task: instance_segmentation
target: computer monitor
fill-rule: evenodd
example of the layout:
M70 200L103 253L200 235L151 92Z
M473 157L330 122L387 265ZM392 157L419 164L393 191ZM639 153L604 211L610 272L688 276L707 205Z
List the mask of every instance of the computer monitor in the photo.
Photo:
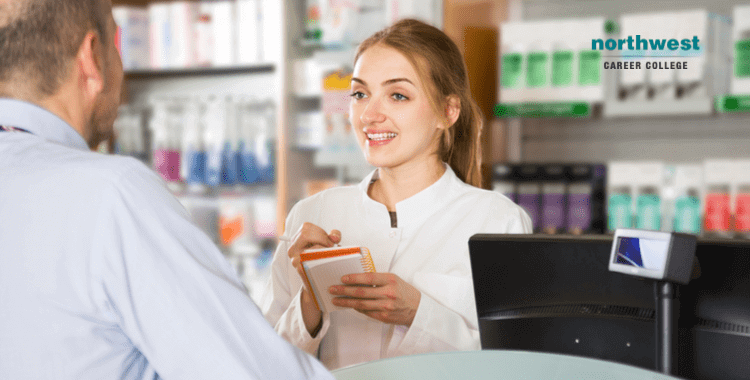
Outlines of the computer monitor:
M656 332L654 280L634 277L609 271L608 267L613 239L608 236L502 235L475 235L469 243L482 349L512 349L569 354L603 359L650 369L656 369ZM750 361L746 357L750 349L750 241L699 240L695 254L700 264L700 276L686 285L677 286L680 302L678 350L678 376L693 379L745 379L750 371Z

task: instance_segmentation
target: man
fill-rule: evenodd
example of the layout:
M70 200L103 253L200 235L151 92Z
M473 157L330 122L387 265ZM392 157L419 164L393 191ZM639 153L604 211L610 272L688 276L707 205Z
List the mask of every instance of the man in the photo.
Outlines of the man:
M320 363L282 340L265 320L230 267L210 240L190 222L187 214L154 173L135 159L103 155L89 151L111 135L122 86L122 64L113 42L116 29L109 0L0 0L0 231L0 379L283 379L332 378Z

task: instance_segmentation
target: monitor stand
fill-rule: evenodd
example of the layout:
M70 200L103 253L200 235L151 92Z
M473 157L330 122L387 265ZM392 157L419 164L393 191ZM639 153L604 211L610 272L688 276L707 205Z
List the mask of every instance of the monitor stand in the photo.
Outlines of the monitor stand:
M677 328L676 328L678 308L678 301L675 295L675 286L672 282L656 281L655 285L656 317L656 358L657 370L668 375L675 375L677 352Z

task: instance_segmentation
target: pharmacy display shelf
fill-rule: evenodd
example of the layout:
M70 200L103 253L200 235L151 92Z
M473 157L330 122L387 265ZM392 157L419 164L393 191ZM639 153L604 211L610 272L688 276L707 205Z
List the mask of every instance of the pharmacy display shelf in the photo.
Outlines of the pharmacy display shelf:
M212 67L201 67L185 68L163 69L130 70L125 72L125 78L129 80L164 78L206 76L212 76L234 74L266 74L273 73L276 69L276 65L272 63L263 63L254 65L240 66Z
M669 101L665 100L655 101L606 101L603 108L603 115L605 118L628 117L672 116L706 116L714 114L714 102L712 98L708 97L703 97L692 99L684 99Z
M514 104L502 103L495 106L494 115L499 118L624 118L672 116L676 117L687 116L709 116L715 113L714 103L716 103L716 112L750 112L750 97L725 96L717 98L716 102L710 98L685 99L670 101L607 101L603 103L571 102L531 102Z

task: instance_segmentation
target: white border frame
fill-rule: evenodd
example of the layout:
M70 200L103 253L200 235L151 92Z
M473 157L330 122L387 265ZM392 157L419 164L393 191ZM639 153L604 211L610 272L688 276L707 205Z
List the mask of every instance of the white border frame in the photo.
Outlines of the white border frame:
M672 245L672 233L666 232L631 229L616 229L610 255L608 267L609 271L622 273L624 274L661 280L666 278L667 268L671 254L670 253ZM663 271L651 270L623 264L619 264L615 262L620 237L628 237L651 240L667 241L667 250L664 255Z

